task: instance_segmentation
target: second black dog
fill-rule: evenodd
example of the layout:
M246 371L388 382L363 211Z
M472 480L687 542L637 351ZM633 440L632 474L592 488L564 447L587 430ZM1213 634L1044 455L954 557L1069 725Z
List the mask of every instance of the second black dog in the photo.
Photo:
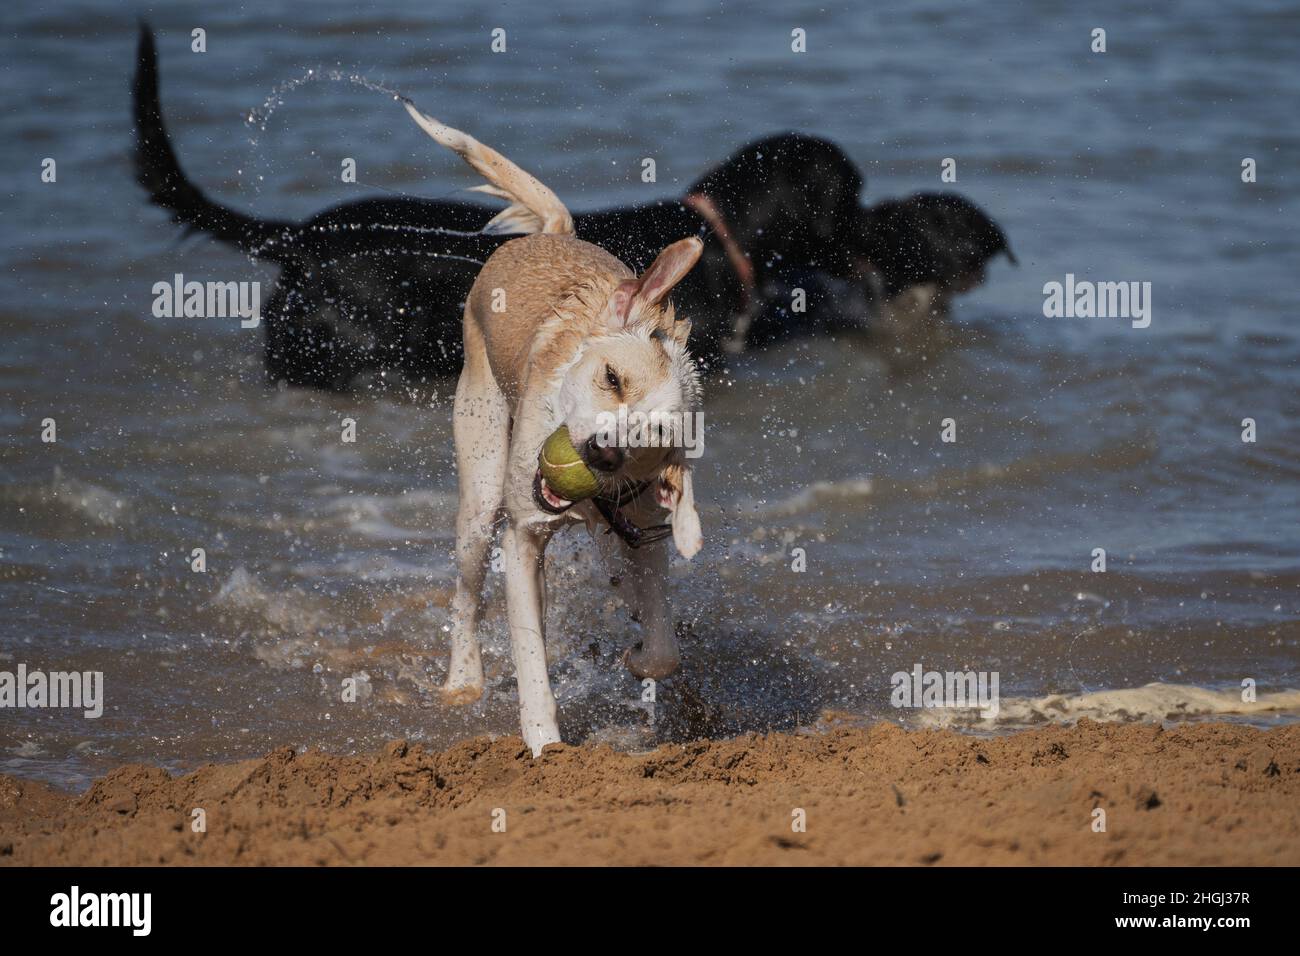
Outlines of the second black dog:
M706 367L716 367L725 351L755 340L821 330L827 317L813 295L808 312L780 311L779 322L751 320L764 314L763 290L784 288L811 272L852 293L851 323L865 325L867 307L919 285L958 290L980 280L987 260L1008 248L1002 232L982 211L959 196L937 195L925 200L926 215L908 215L920 197L902 201L902 210L882 216L858 203L865 182L852 161L834 144L815 137L787 132L748 145L694 184L682 200L575 215L577 235L606 249L639 273L668 241L695 233L706 241L701 262L673 293L679 308L693 319L692 350ZM142 26L133 91L136 175L152 202L170 211L173 221L239 247L250 255L282 266L277 286L262 309L268 374L276 381L332 389L347 389L378 373L396 372L407 381L456 374L461 366L460 309L481 263L509 236L481 233L494 210L477 204L412 198L376 198L342 204L301 223L254 218L214 202L187 178L171 146L161 115L155 46L149 29Z

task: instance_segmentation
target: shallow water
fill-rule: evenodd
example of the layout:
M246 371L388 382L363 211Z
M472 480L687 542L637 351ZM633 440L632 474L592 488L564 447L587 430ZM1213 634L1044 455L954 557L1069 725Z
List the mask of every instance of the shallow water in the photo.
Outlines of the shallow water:
M1195 0L1166 22L1137 4L911 7L838 13L776 5L767 17L664 3L648 14L523 6L484 14L481 4L399 4L384 14L281 3L157 8L164 110L186 172L224 202L268 216L302 216L380 190L439 197L474 183L469 173L427 141L390 97L343 80L275 91L310 69L364 75L516 157L578 209L671 195L744 141L784 128L812 131L837 140L867 172L869 198L937 188L940 159L958 158L958 188L1004 224L1022 265L994 264L987 286L958 303L959 344L918 375L898 380L855 338L790 343L758 354L706 390L706 454L698 467L707 549L674 571L673 602L685 634L683 671L662 684L652 717L617 658L636 630L578 533L553 548L551 638L565 736L640 748L661 739L801 725L826 708L891 719L890 674L914 667L998 671L1007 697L1039 698L1164 682L1226 692L1253 678L1262 694L1296 687L1300 558L1300 360L1297 221L1294 45L1300 13ZM229 320L152 318L152 283L172 277L263 280L265 302L275 270L202 238L183 239L141 197L127 166L136 15L85 2L4 13L6 112L0 148L10 178L3 213L0 544L0 669L104 670L109 701L100 720L37 710L0 710L0 770L73 784L126 759L178 766L255 754L285 742L353 751L399 735L440 745L474 732L513 732L517 718L499 582L484 630L490 692L478 708L447 712L431 696L444 668L454 505L448 382L429 394L342 397L265 388L259 372L261 333ZM1066 276L1153 283L1152 326L1134 330L1125 319L1044 319L1042 285ZM809 30L810 54L787 53L791 25ZM339 183L340 157L356 157L361 185ZM346 676L364 677L358 704L338 700ZM1088 53L1093 26L1108 28L1109 54ZM486 52L494 26L508 29L508 54ZM209 53L188 52L191 27L207 28ZM642 156L658 158L659 183L639 182ZM1241 157L1258 159L1259 182L1240 182ZM43 157L58 159L58 183L38 181ZM358 421L357 444L338 441L343 417ZM189 571L191 548L207 549L207 573ZM39 441L43 418L57 419L58 443ZM1244 417L1257 420L1258 442L1240 441ZM957 442L940 442L942 419L956 419ZM1089 571L1096 547L1107 549L1107 572ZM806 550L807 572L791 571L794 547Z

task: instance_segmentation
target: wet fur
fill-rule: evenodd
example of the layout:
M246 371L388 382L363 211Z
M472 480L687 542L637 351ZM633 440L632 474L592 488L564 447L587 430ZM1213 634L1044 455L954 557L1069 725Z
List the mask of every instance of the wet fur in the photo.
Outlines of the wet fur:
M686 349L691 324L679 318L666 297L698 260L702 244L692 237L669 245L640 277L609 253L572 235L574 221L553 193L500 154L408 106L408 113L439 143L455 150L517 209L512 215L541 232L505 242L488 258L468 294L463 316L464 365L457 387L453 419L460 497L457 519L457 585L452 607L451 654L443 698L457 704L478 699L485 684L477 634L482 612L488 555L496 526L500 523L508 621L520 701L520 733L535 755L560 738L556 703L546 667L544 550L555 529L579 521L598 527L601 516L590 500L558 508L546 499L537 461L545 439L565 425L576 447L603 460L587 441L596 433L598 413L625 404L633 411L689 412L699 396L694 366ZM689 472L676 448L618 449L618 463L595 473L606 492L647 482L633 509L655 523L670 515L674 543L685 558L695 555L702 543ZM679 655L665 596L667 559L662 547L623 548L609 558L625 567L644 637L624 658L637 676L662 677L676 668Z

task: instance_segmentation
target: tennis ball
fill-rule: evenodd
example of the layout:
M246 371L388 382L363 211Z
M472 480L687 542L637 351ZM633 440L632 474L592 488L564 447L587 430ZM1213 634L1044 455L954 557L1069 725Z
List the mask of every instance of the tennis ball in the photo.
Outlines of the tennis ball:
M567 426L560 426L544 443L539 460L541 475L554 493L570 501L577 501L592 497L598 492L599 487L595 476L583 461L571 441Z

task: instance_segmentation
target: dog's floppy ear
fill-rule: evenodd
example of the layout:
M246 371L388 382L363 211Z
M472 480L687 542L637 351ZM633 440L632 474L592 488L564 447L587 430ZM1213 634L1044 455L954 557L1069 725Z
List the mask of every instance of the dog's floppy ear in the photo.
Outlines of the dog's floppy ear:
M700 521L695 507L691 469L683 463L675 462L665 467L660 476L656 490L658 502L671 512L671 525L675 548L685 558L690 559L701 549L703 541Z
M637 280L626 280L618 285L611 298L611 324L617 326L625 325L635 306L648 307L657 307L666 299L669 293L685 276L698 261L703 250L703 242L697 237L690 237L674 243L662 250L648 269Z
M696 236L677 241L665 248L639 279L639 287L635 298L649 306L658 306L699 260L703 250L703 242Z

